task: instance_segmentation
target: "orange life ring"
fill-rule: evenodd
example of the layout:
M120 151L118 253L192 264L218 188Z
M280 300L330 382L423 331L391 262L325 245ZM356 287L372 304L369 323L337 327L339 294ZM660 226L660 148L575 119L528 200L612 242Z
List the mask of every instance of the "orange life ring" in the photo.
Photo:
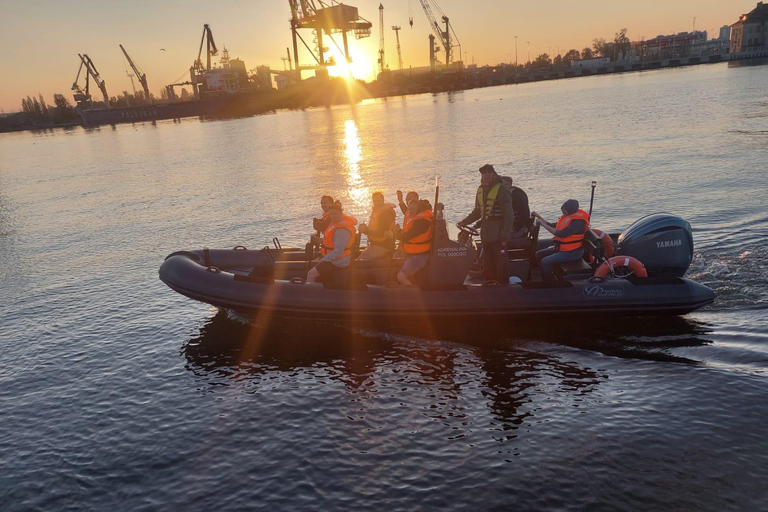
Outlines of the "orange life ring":
M602 241L604 252L605 257L610 258L614 256L615 252L615 247L612 239L607 233L597 229L591 229L598 237Z
M616 267L627 267L631 269L637 277L647 277L647 271L643 264L638 260L630 256L616 256L609 259L608 261L603 263L595 272L594 277L605 277L611 274L612 269Z

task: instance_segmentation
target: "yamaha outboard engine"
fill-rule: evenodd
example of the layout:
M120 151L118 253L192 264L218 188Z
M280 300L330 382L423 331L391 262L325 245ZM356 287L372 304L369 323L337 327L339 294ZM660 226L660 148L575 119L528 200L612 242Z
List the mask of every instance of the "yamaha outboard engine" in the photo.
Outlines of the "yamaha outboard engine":
M692 262L693 254L693 240L691 226L687 221L675 215L660 213L644 217L635 222L619 236L617 244L616 254L631 256L637 259L644 264L650 276L682 277Z

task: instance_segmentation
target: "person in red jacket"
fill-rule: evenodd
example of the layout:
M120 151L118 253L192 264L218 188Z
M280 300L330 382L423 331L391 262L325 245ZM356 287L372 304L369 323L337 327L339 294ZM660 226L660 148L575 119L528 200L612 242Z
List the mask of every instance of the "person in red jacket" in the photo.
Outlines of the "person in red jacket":
M543 228L553 234L555 242L554 246L543 249L536 253L536 257L539 263L543 280L548 281L553 279L552 267L556 264L575 261L583 257L583 242L585 234L589 227L589 214L579 209L579 202L574 199L568 199L561 207L562 215L557 223L549 223L540 215L536 212L532 212Z

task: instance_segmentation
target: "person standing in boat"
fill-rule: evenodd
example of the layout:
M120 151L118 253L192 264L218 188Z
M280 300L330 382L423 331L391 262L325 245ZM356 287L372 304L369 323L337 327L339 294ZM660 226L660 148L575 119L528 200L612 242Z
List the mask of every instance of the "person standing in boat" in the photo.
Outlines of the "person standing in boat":
M328 210L330 223L325 230L322 238L316 236L312 236L312 243L321 244L321 255L316 266L309 270L307 277L307 282L315 282L319 279L325 282L331 282L335 280L339 272L349 267L351 261L352 249L355 241L357 220L353 217L344 214L340 203L333 203Z
M540 215L536 212L531 212L543 228L553 234L555 242L554 246L539 250L536 254L536 258L539 263L543 281L549 281L553 279L553 265L578 260L583 257L583 242L585 234L589 227L589 214L579 208L579 202L573 198L563 202L561 209L562 215L557 223L549 223Z
M506 176L502 176L502 184L510 193L514 215L514 219L510 239L515 239L524 238L528 235L530 218L530 213L528 197L526 193L520 188L514 185L512 177Z
M366 235L368 240L368 246L359 256L359 260L371 260L391 257L395 247L394 231L395 225L395 205L390 203L385 203L384 193L375 191L372 195L373 209L368 224L363 223L359 227L359 232Z
M515 218L510 192L502 186L502 181L492 165L486 164L479 168L481 176L481 183L477 190L474 210L464 219L457 224L461 226L467 226L473 222L481 220L480 236L483 248L483 270L486 281L493 281L501 283L508 283L509 264L506 253L506 246L511 233Z
M408 204L413 200L419 201L419 194L414 191L408 191L405 196L405 202L403 199L403 194L401 190L397 190L396 193L401 211L405 216L408 212Z
M411 279L418 271L426 267L429 262L429 257L432 247L432 236L434 228L434 219L432 209L429 201L412 199L408 204L408 208L403 225L403 230L399 232L397 237L401 242L401 250L406 254L406 260L397 275L398 282L403 285L410 285L414 284Z

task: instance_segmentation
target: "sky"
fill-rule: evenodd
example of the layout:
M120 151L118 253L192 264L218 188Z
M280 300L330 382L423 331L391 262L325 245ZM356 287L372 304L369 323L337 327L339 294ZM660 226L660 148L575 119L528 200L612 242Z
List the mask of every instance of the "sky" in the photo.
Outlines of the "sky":
M19 111L22 97L41 93L50 104L54 93L62 93L74 104L70 90L79 66L78 53L86 53L92 58L112 97L132 89L127 64L118 45L122 44L147 78L151 92L159 97L163 85L188 79L188 69L197 56L204 23L210 24L219 51L226 47L231 57L243 60L249 70L263 64L282 71L287 47L292 46L289 24L290 12L288 0L131 0L0 0L0 69L4 70L0 90L0 108L6 112ZM755 7L757 0L653 0L628 2L613 0L475 0L436 0L456 30L466 62L480 65L527 61L529 43L531 60L541 53L555 54L590 46L594 38L612 39L615 33L625 27L631 40L692 30L694 21L697 30L709 30L709 38L716 37L721 26L732 23ZM393 25L400 25L401 46L405 68L429 65L428 38L431 29L419 0L380 0L384 7L386 59L391 69L397 69L397 53ZM371 37L357 41L350 34L350 47L355 77L366 81L374 79L379 41L379 0L349 0L373 26ZM300 57L305 63L310 55L300 52ZM409 25L409 16L415 20L412 29Z

